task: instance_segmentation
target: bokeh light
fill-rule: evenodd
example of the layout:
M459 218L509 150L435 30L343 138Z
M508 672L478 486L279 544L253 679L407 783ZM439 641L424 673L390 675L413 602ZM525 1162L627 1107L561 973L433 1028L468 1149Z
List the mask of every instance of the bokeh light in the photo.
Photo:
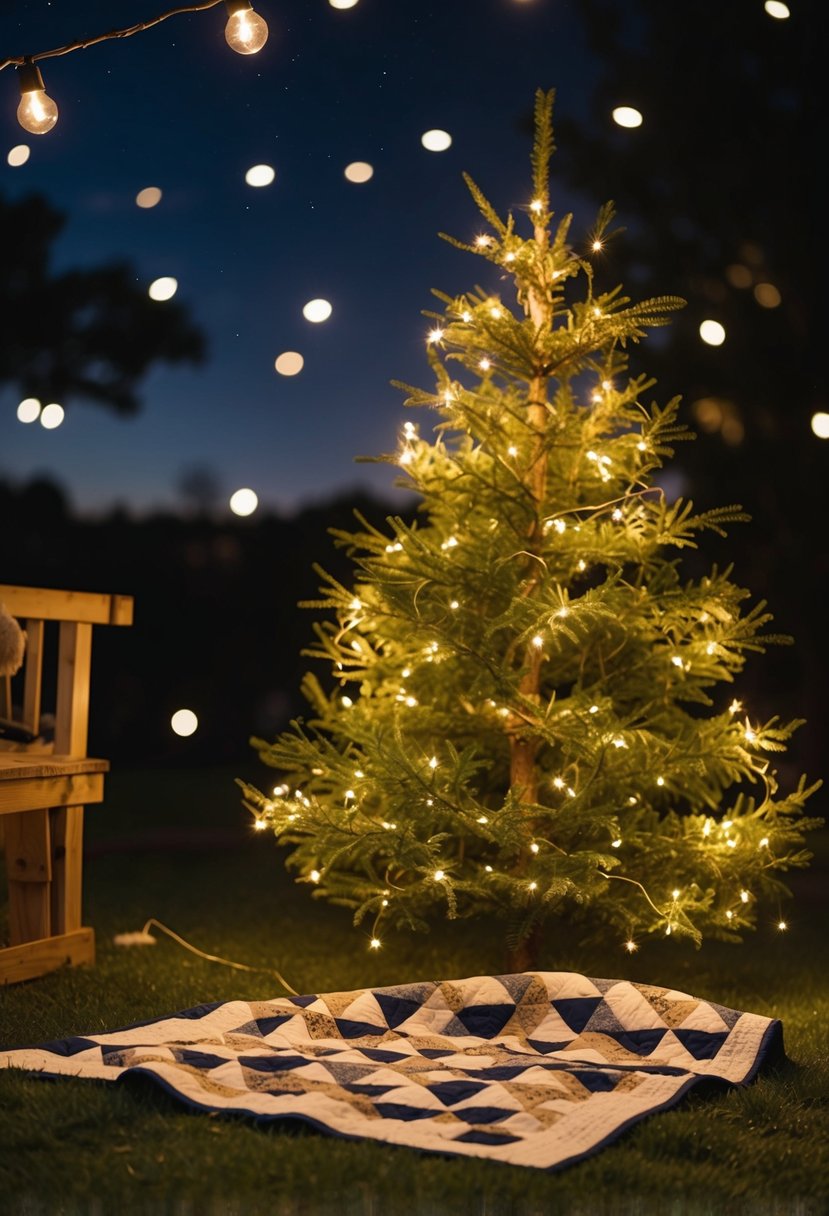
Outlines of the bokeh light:
M311 300L305 304L302 310L305 319L314 323L320 323L326 321L332 314L333 309L329 301L321 298Z
M155 301L164 301L168 300L174 296L177 290L178 285L177 281L174 277L164 276L153 281L148 288L148 293L151 299Z
M452 139L448 132L440 129L432 129L427 131L422 135L421 140L423 147L430 151L437 152L448 150L452 143Z
M240 488L233 493L230 498L229 503L230 508L233 513L239 516L249 516L258 508L258 497L252 489L248 488Z
M291 351L285 351L276 358L274 366L278 374L285 376L293 376L298 374L302 369L304 365L304 358L299 352Z
M31 423L37 420L41 412L41 404L39 400L34 398L26 398L20 402L17 408L17 417L20 422L25 423Z
M187 737L193 735L198 727L198 717L192 710L184 708L173 713L170 722L171 728L175 734L181 737Z
M345 10L354 7L358 2L358 0L329 0L329 3L332 8L340 10Z
M357 184L365 183L371 179L374 173L372 165L366 162L356 161L349 164L344 171L344 175L348 181Z
M750 269L746 265L735 263L727 266L725 272L727 280L733 287L743 289L750 287L753 281L753 275Z
M138 207L144 209L148 209L156 206L161 200L162 196L162 192L160 188L151 185L140 190L136 196L135 202Z
M629 106L618 106L612 112L612 119L620 126L631 129L641 126L643 122L643 117L640 111L633 107Z
M766 13L773 18L779 20L788 19L791 15L789 7L780 0L766 0L764 7Z
M818 411L812 415L811 422L811 429L815 436L821 439L829 439L829 413L822 411Z
M17 167L21 166L27 162L30 156L30 147L24 143L11 148L7 156L7 163L12 167Z
M265 187L271 184L274 180L276 175L273 167L266 164L258 164L253 166L246 171L245 178L246 183L252 187Z
M43 407L39 416L39 421L44 428L49 430L54 429L60 426L64 420L65 414L63 407L57 403L50 403Z
M699 333L702 340L707 344L713 346L721 346L725 340L726 334L724 326L720 323L711 319L706 319L699 325Z
M781 294L775 285L767 282L761 282L756 285L753 292L755 299L762 307L770 309L776 308L781 304L782 300Z

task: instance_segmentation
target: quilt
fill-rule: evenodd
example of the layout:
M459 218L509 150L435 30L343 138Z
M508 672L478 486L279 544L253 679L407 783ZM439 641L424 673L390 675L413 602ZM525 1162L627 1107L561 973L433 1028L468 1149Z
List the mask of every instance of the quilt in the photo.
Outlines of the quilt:
M103 1034L80 1035L30 1048L0 1051L0 1066L113 1082L135 1073L148 1075L182 1101L203 1111L249 1115L259 1120L300 1119L331 1135L380 1141L424 1151L476 1157L551 1171L597 1151L641 1118L674 1105L689 1088L706 1079L745 1085L773 1050L783 1050L780 1021L728 1008L677 990L620 980L593 979L573 972L530 972L361 989L355 991L208 1004Z

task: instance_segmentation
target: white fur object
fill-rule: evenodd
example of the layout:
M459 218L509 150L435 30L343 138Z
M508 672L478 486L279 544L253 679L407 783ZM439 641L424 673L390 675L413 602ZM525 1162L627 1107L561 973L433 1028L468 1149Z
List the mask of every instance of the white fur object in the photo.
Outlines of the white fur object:
M0 676L14 675L22 665L25 647L25 634L14 617L9 614L2 603L0 603Z

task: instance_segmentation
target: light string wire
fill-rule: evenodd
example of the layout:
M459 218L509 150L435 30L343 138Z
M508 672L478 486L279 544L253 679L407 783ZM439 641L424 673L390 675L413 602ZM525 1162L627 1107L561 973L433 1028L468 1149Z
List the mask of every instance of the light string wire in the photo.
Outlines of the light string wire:
M107 40L121 39L145 31L174 16L185 13L205 11L218 6L224 0L200 0L200 2L184 5L168 10L156 17L129 27L113 30L103 34L79 40L59 47L29 55L10 56L0 62L0 70L13 66L20 66L40 60L64 55L78 50L82 50Z
M300 994L285 979L278 970L272 968L256 967L226 959L222 957L202 951L188 942L174 931L155 918L151 918L147 920L138 936L143 937L147 945L146 938L154 940L149 932L150 927L154 926L189 951L206 960L238 970L275 976L279 982L290 994L296 996ZM132 934L116 935L115 943L120 945L137 944ZM134 939L132 941L124 940L130 938Z

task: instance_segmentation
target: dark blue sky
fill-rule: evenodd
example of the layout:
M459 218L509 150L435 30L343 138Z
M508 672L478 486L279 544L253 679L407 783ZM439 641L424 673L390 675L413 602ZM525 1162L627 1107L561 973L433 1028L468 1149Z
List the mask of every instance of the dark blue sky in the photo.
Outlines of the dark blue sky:
M431 287L465 291L482 275L481 263L437 239L439 229L468 239L481 228L460 176L467 169L501 209L529 201L529 136L520 129L538 86L557 88L559 111L580 114L590 89L592 67L583 47L575 0L360 0L351 10L337 11L325 0L263 0L255 6L269 22L271 38L259 56L237 56L224 43L225 8L174 17L149 31L41 63L47 91L61 107L59 123L47 136L29 136L16 124L17 84L12 68L2 73L2 190L10 199L40 191L70 217L55 253L58 268L129 259L141 286L169 274L209 340L209 359L200 367L159 368L144 382L142 414L129 420L83 402L68 402L65 424L54 431L16 421L17 393L0 396L0 475L19 481L44 472L61 482L77 509L94 512L119 502L135 510L176 503L180 470L199 463L215 468L225 493L250 485L264 504L285 510L361 483L386 493L394 477L389 466L354 465L353 458L394 448L404 411L391 379L431 383L423 351ZM0 55L30 53L159 15L165 0L5 0L0 13ZM318 327L302 319L302 304L319 295L332 301L333 317ZM290 380L275 374L274 359L283 350L301 351L306 367ZM422 149L420 134L434 126L450 131L454 144L444 153ZM262 190L245 185L245 170L261 162L274 165L277 180ZM369 161L376 173L364 186L347 183L342 170L353 160ZM150 185L163 189L162 203L149 211L135 206L136 192ZM8 167L7 150L23 142L32 148L27 164ZM574 202L562 189L558 210Z

